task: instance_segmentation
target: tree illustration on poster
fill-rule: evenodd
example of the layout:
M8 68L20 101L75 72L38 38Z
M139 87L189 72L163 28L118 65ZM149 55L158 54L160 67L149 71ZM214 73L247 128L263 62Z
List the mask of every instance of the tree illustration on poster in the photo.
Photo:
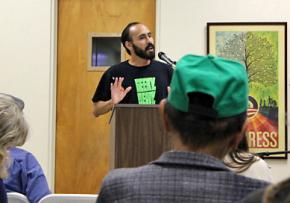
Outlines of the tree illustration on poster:
M256 153L267 152L287 151L286 126L286 44L287 23L282 22L274 23L207 23L207 47L208 53L226 58L240 61L245 67L248 73L249 89L249 95L247 132L248 140L251 151ZM287 154L277 154L268 157L271 158L287 158Z

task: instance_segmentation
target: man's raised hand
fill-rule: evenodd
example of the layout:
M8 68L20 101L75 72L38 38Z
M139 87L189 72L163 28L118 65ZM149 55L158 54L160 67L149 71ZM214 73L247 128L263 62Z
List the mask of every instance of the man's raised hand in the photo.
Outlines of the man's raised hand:
M112 82L111 85L111 98L114 105L119 103L119 102L123 100L123 99L126 95L132 88L131 86L130 86L125 89L124 88L122 85L124 78L125 77L116 77L113 84Z

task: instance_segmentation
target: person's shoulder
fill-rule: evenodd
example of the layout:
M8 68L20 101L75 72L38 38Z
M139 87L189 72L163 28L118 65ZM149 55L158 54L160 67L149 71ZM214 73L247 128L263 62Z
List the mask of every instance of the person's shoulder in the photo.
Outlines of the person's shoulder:
M237 174L233 172L235 177L235 180L234 181L238 184L243 184L248 187L251 188L259 188L268 186L271 183L263 180L257 179L250 177L245 176Z
M32 166L37 165L39 164L35 156L30 152L24 149L16 147L9 149L10 156L13 162L16 162L30 165Z
M172 66L169 65L160 61L156 60L152 60L152 63L151 64L156 66L157 65L159 67L165 68L170 69L168 68L172 69Z
M110 67L109 67L107 71L112 71L119 70L121 68L127 68L129 65L128 61L126 60L127 61L123 61L117 64L115 64Z
M165 63L155 60L154 59L151 63L151 65L152 69L157 70L157 71L167 75L170 77L172 77L173 71L174 71L173 67Z
M123 62L116 64L115 64L111 66L104 72L103 77L108 78L114 77L114 76L119 74L123 72L126 72L128 69L128 61L123 61Z
M113 185L111 184L118 183L129 184L141 175L148 171L148 167L150 167L150 165L146 165L142 166L134 168L126 168L114 169L107 174L104 180L103 185L106 186Z
M258 157L256 161L251 165L250 169L258 171L265 171L269 172L270 171L270 167L265 160L262 159Z
M255 163L258 165L263 166L269 168L270 168L266 161L263 159L259 157L257 157L257 159Z
M243 198L252 192L262 188L266 188L270 183L265 181L260 180L247 177L240 175L234 172L230 172L232 173L228 173L226 177L225 176L224 184L228 185L227 186L227 190L231 192L231 193L235 193L237 192L240 194L236 196L237 200L238 200Z
M120 178L131 176L137 174L141 171L145 169L147 165L142 166L133 168L124 168L114 169L108 173L107 178L113 178L111 179Z
M16 147L11 148L9 149L10 157L14 159L21 159L21 160L26 158L28 156L33 156L32 153L31 153L28 151L24 149Z
M128 67L128 61L123 61L123 62L116 64L113 65L108 68L104 73L102 77L105 78L110 78L119 73L122 72L126 71Z
M258 179L267 181L272 182L271 168L270 167L264 159L258 158L248 169L245 173L246 176L253 177Z
M115 202L117 197L123 197L124 194L128 195L136 190L136 186L143 183L140 182L140 175L142 175L142 171L140 174L140 168L143 168L143 166L136 168L126 168L114 169L107 174L104 179L102 183L101 189L100 189L98 198L98 202ZM123 192L126 191L125 193Z

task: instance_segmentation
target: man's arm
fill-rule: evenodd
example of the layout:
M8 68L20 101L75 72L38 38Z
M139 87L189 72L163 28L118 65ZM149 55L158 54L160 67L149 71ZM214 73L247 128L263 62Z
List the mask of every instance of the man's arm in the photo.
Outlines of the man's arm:
M94 102L93 105L93 113L95 117L97 117L106 113L110 111L113 107L113 102L111 98L110 100L106 101L102 101Z
M93 110L93 114L97 117L104 114L108 112L112 109L114 105L119 103L119 102L123 100L123 99L132 88L130 86L125 89L123 88L122 83L124 79L123 77L118 77L120 78L115 78L114 85L112 82L111 85L110 89L111 93L111 99L106 101L102 101L94 102Z

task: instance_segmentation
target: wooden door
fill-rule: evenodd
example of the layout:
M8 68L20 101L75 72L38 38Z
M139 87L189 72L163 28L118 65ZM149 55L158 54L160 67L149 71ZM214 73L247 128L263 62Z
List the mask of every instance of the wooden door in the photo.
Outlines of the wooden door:
M89 33L121 33L122 29L130 22L136 21L143 22L155 33L155 0L63 0L59 0L58 5L58 34L57 85L57 118L56 141L56 166L55 193L98 193L103 178L107 173L109 169L109 127L108 122L110 114L96 118L92 115L92 104L91 99L97 85L103 72L95 72L87 70L88 64L88 50L89 46L88 39Z

